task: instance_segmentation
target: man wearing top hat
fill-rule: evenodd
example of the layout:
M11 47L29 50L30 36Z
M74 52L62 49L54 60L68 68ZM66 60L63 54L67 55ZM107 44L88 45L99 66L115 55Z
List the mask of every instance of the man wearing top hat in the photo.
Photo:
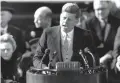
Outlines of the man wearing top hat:
M75 27L76 23L77 24L79 16L79 8L77 4L73 3L66 3L62 8L62 10L60 16L60 25L45 29L41 37L35 54L33 58L33 63L34 67L39 68L41 68L41 59L43 59L42 57L44 56L45 57L45 61L44 59L42 63L42 68L46 68L48 66L49 62L51 62L51 66L54 68L56 63L59 62L79 61L82 65L83 67L84 65L83 61L79 53L80 50L84 50L85 47L87 47L91 48L92 51L94 47L93 45L91 36L89 32L79 28ZM46 55L46 57L43 55L45 55L46 48L47 49L51 50L50 51L49 55ZM48 56L49 58L50 59L46 60ZM53 55L55 52L55 56Z
M24 39L22 35L22 31L18 28L14 26L9 24L9 23L12 18L15 11L12 7L10 3L3 1L1 3L1 20L0 27L1 25L0 30L0 34L2 35L6 33L7 33L11 34L14 38L17 44L17 48L16 51L22 53L26 52L25 51L25 43Z

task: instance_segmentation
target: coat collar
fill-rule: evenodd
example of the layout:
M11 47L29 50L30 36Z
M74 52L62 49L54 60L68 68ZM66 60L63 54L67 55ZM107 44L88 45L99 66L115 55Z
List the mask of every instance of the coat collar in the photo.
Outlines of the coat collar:
M96 31L96 33L99 39L102 40L101 27L99 20L95 17L94 21L95 23L94 24L94 28ZM111 26L112 25L108 24L107 25L105 29L105 32L104 41L106 41L110 32ZM109 20L108 18L108 22L109 24ZM96 27L97 27L97 28L96 29Z

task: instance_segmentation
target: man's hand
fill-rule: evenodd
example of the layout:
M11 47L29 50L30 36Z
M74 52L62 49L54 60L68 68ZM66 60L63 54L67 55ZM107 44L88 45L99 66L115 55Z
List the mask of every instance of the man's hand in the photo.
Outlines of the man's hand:
M117 58L116 68L117 68L119 72L120 70L120 54Z
M99 64L106 64L108 60L112 58L112 55L110 54L105 54L104 56L100 58L99 62L101 63Z

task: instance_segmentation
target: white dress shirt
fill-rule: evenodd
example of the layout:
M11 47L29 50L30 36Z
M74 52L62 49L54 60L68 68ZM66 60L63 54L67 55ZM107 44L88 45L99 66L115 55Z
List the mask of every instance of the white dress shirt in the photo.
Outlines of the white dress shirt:
M68 37L67 36L68 44L68 50L65 50L64 47L65 46L64 43L66 37L66 32L64 32L64 31L61 27L61 37L62 49L62 53L63 61L66 61L64 62L69 61L70 61L73 53L73 39L74 29L71 31L67 33Z
M0 32L4 33L3 34L7 33L8 25L7 25L3 28L4 27L0 27Z

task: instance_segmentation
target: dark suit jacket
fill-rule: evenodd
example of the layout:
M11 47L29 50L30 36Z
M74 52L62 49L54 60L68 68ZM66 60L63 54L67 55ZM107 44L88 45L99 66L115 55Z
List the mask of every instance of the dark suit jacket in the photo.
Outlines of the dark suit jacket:
M61 27L59 26L54 26L56 27L52 27L45 30L42 35L40 39L38 47L35 55L33 59L33 63L35 67L39 67L40 63L40 61L45 52L46 47L47 48L50 49L50 53L48 58L46 57L47 60L43 60L46 61L43 63L48 64L50 60L51 61L53 62L51 62L54 67L56 63L56 62L60 62L63 61L61 49ZM83 66L83 61L80 55L79 54L80 49L82 49L82 50L86 47L88 47L93 50L94 48L92 41L92 38L90 33L88 32L90 31L86 31L82 29L75 27L74 30L73 45L73 55L71 59L71 61L79 61ZM54 58L53 54L56 50L57 54L56 55ZM88 62L92 62L91 60Z
M8 33L9 33L13 36L16 42L17 46L16 52L17 51L21 53L24 53L26 49L25 46L25 42L24 37L21 30L18 28L14 26L10 25L8 25L8 31L7 29Z
M14 80L13 75L14 76L16 77L15 81L16 79L17 81L17 74L18 76L17 72L18 58L18 53L16 52L15 51L12 55L11 59L7 61L2 58L1 59L1 74L3 79L10 79Z
M117 30L117 29L120 24L120 20L112 16L109 16L108 19L109 26L105 29L105 33L104 42L103 41L104 47L103 48L99 48L100 44L102 43L102 39L101 28L99 20L98 20L95 16L91 18L85 22L84 27L85 28L91 30L92 32L93 37L95 45L98 49L97 50L100 57L102 56L111 50L113 50L113 48L115 37Z
M118 50L120 47L120 25L117 31L117 33L115 37L114 50Z

